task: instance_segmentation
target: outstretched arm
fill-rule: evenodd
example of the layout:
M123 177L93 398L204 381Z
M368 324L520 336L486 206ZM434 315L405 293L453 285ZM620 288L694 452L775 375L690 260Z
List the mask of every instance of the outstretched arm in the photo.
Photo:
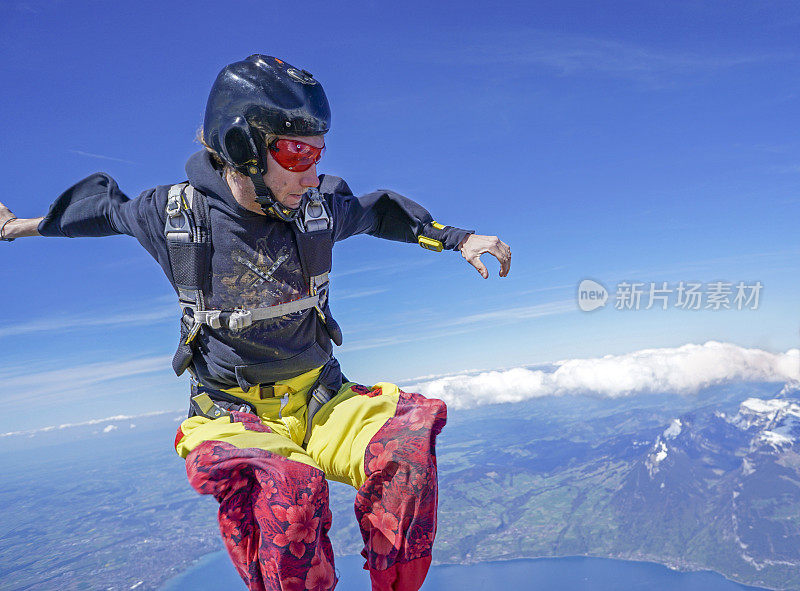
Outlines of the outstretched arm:
M496 257L501 264L500 277L506 277L510 271L511 253L509 246L495 236L478 235L474 232L436 223L429 212L414 201L388 190L381 190L356 198L342 179L322 174L320 190L331 197L330 203L334 210L334 239L338 241L358 233L366 233L384 238L408 242L418 242L427 248L438 243L432 250L451 249L460 251L462 255L484 278L488 278L488 271L480 259L481 254L488 253ZM421 237L431 240L424 244Z
M487 236L474 234L470 234L459 244L459 249L462 255L481 275L484 279L488 279L488 271L480 259L480 256L485 253L489 253L497 258L501 265L499 276L506 277L509 273L511 261L511 250L509 246L502 241L496 236Z
M364 233L385 239L418 244L430 250L457 250L459 246L472 231L437 223L426 209L414 201L390 190L382 189L356 198L350 189L342 179L328 175L320 175L321 185L320 190L328 199L333 211L334 225L334 240L339 241L351 236Z
M20 237L35 236L39 236L38 227L43 218L18 219L4 204L0 203L0 239L7 240L13 240Z
M168 273L169 265L164 234L167 187L145 191L138 198L131 200L119 188L113 178L102 172L89 176L66 190L52 203L47 214L43 218L27 219L16 219L13 213L4 205L0 203L0 226L4 240L27 236L64 237L94 237L124 234L135 237L162 266Z

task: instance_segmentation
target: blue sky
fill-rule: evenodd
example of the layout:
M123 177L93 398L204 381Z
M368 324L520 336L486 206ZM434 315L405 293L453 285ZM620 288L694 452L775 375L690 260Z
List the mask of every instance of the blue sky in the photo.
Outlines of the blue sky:
M798 346L800 255L796 226L800 207L800 6L791 2L688 2L324 3L282 4L258 2L173 2L5 2L0 7L3 155L0 165L6 183L0 199L20 217L39 217L62 190L98 169L112 174L131 197L152 186L183 180L185 159L199 147L192 139L201 122L208 89L222 66L256 52L275 55L312 72L325 86L334 116L321 171L344 177L356 193L390 187L424 204L438 221L500 236L514 250L510 277L498 279L498 265L487 260L492 276L486 282L455 253L433 254L417 247L357 236L335 247L332 308L345 332L345 344L337 353L348 376L367 383L484 368L500 368L717 340L779 353ZM177 311L172 290L156 265L131 237L28 240L0 245L0 401L4 406L0 432L109 416L185 407L187 384L168 368L177 338ZM612 292L619 281L763 283L758 310L616 310L578 311L575 291L584 277L600 281Z

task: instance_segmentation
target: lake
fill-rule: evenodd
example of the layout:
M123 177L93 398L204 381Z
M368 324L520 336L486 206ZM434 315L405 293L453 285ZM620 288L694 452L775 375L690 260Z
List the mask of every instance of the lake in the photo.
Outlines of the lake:
M466 565L433 566L421 591L468 591L476 588L482 591L506 591L510 589L533 590L586 591L704 591L762 591L761 588L746 586L727 580L719 574L707 571L686 573L673 571L659 564L581 557L526 559ZM159 591L227 591L245 588L226 554L222 551L205 556L186 572L168 581ZM336 566L340 580L335 591L368 591L370 587L368 573L362 569L363 559L359 556L336 556Z

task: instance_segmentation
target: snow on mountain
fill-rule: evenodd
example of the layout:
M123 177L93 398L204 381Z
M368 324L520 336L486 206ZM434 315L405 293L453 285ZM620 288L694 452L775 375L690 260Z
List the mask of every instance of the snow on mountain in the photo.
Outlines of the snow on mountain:
M788 397L792 396L796 397L800 397L800 381L796 380L791 380L786 383L782 389L778 394L778 397Z
M651 478L655 475L659 468L659 464L668 456L668 450L664 440L658 439L652 452L645 461L645 465Z
M682 561L695 552L720 572L737 573L752 572L751 583L778 589L800 589L800 449L800 398L792 388L783 388L780 394L738 399L738 405L722 409L713 404L686 413L665 423L655 439L632 464L622 484L614 494L612 503L621 522L620 531L640 533L630 544L637 556L674 554L675 560ZM792 584L766 584L769 577Z
M673 419L670 424L668 428L664 431L663 436L668 439L673 439L680 435L682 428L682 423L680 419Z
M778 449L792 446L795 442L800 441L800 405L797 400L787 399L774 399L766 400L755 398L747 398L740 406L738 414L729 421L744 431L754 431L751 448L764 444Z
M760 449L766 452L786 450L800 441L800 400L788 398L763 399L751 397L741 402L737 414L732 418L721 412L713 412L712 420L735 427L741 434L742 440L742 455ZM676 451L683 453L687 452L687 447L706 447L714 442L717 437L707 430L711 425L705 421L702 426L693 424L697 417L690 413L681 418L672 419L664 431L655 439L645 460L645 466L651 480L662 467L662 463ZM742 470L747 474L753 471L753 465L743 458Z
M672 440L678 437L682 431L683 425L682 421L677 418L671 421L669 425L657 439L653 447L653 450L644 461L651 479L658 470L658 466L668 455L668 448L666 442L668 440Z

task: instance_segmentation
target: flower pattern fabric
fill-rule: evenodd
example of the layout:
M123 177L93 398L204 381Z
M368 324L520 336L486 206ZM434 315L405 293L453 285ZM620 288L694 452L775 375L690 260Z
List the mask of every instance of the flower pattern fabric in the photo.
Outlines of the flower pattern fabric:
M437 469L435 453L435 439L446 423L446 406L442 401L400 391L396 415L387 421L367 446L364 460L367 479L357 493L355 508L365 546L362 555L366 560L365 567L372 571L381 571L425 557L429 559L436 529L437 494ZM359 394L371 397L377 395L374 390L362 389Z
M190 483L200 494L212 494L219 503L219 527L228 552L238 572L250 591L329 591L336 586L333 551L328 535L332 519L328 504L328 484L321 470L261 448L240 448L221 440L207 440L192 450L185 460ZM436 530L437 478L435 439L446 423L446 407L441 401L393 389L389 396L399 396L395 411L366 446L363 459L366 479L356 495L355 510L365 545L363 553L374 591L418 591L430 565L432 546ZM270 433L270 429L257 415L233 412L230 420L242 423L247 431ZM369 388L350 386L358 395L374 398L385 394L380 387ZM177 442L184 435L179 428Z
M191 484L200 494L212 494L220 504L218 516L220 531L232 561L250 591L275 591L289 589L330 591L337 581L333 565L333 550L327 534L331 526L332 517L328 505L328 486L318 469L264 450L254 448L240 449L224 442L206 441L193 450L186 459L187 473Z

